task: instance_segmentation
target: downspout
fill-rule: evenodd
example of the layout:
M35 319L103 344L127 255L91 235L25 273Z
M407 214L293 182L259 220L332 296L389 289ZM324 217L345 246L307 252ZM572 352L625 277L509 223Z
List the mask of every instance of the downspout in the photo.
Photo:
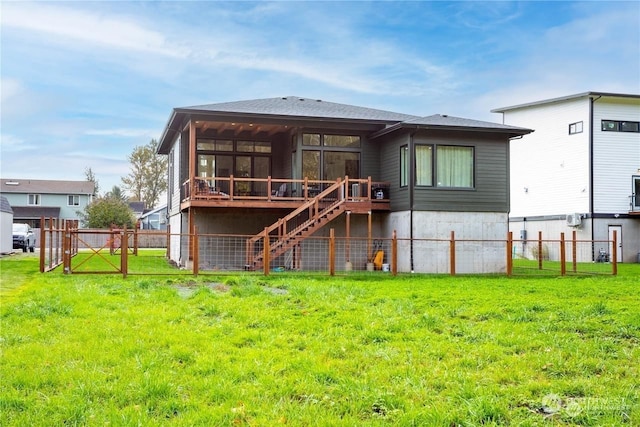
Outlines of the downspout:
M589 214L591 218L591 240L595 241L594 210L594 175L593 166L594 134L594 103L602 97L600 95L596 98L590 97L589 110L589 181ZM595 249L594 251L594 257L595 255Z
M414 223L413 219L414 209L414 194L415 172L415 168L414 164L415 160L413 138L417 130L417 129L409 133L409 157L408 161L409 173L409 180L408 184L409 188L409 198L410 220L410 271L414 273Z

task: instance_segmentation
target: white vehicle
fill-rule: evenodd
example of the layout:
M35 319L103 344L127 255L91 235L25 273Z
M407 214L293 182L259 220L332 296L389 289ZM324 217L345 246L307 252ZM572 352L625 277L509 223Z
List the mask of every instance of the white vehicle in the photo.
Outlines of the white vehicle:
M28 224L20 223L14 223L12 227L13 241L13 249L21 248L25 252L29 251L34 253L36 242L36 237L31 228Z

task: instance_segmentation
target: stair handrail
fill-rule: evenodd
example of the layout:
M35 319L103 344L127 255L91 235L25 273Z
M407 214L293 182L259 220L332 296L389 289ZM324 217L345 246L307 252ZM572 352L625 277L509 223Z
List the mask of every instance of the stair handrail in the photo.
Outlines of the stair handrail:
M312 207L315 207L315 213L318 214L318 205L321 200L322 199L334 191L338 190L342 186L344 187L344 182L339 177L336 182L318 194L318 195L304 203L284 217L275 222L260 233L247 240L251 245L264 237L265 232L269 234L278 228L283 226L284 232L283 234L287 234L286 227L287 222L294 218L304 211ZM343 188L342 198L343 200L346 188Z

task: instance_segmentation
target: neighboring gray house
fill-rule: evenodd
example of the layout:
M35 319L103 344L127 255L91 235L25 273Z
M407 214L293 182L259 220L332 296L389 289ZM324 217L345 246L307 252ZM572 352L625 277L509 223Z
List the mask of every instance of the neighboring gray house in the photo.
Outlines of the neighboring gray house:
M13 211L8 201L4 196L0 196L0 254L9 253L13 251L12 229L13 219Z
M146 230L167 230L167 204L148 211L141 215L139 219L140 228Z
M297 97L285 97L223 103L174 109L160 139L158 152L169 156L168 215L172 233L219 233L245 235L259 233L267 227L275 238L270 259L281 255L290 268L315 266L311 251L305 251L305 237L328 235L329 228L335 228L337 236L364 237L390 236L395 229L400 239L398 265L400 271L447 272L447 257L434 256L434 248L407 240L422 238L449 238L452 229L460 239L505 239L508 231L509 193L509 139L531 133L529 129L441 115L424 117ZM468 244L469 252L461 255L459 272L504 271L506 262L503 249L474 251ZM171 259L184 265L192 256L192 247L176 236L171 245ZM264 255L249 241L246 248L248 268L260 268ZM355 265L366 264L368 253L352 260L347 252L344 257ZM287 226L278 226L279 218L287 219Z
M94 182L84 181L40 180L26 179L15 179L1 178L0 183L0 193L7 198L13 209L14 215L14 222L27 223L33 228L40 228L40 217L51 218L58 218L70 220L79 220L78 212L83 210L93 199L95 188Z

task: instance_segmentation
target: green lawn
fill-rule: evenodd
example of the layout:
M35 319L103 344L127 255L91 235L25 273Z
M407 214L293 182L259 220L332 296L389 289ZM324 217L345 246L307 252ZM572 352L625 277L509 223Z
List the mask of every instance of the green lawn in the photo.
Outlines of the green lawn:
M620 265L619 276L558 277L398 276L383 274L336 277L289 274L193 277L183 276L135 276L63 275L58 271L40 275L37 259L23 254L1 259L0 314L0 426L52 425L129 426L179 425L326 426L386 425L469 426L484 425L545 426L551 425L640 426L640 265Z

